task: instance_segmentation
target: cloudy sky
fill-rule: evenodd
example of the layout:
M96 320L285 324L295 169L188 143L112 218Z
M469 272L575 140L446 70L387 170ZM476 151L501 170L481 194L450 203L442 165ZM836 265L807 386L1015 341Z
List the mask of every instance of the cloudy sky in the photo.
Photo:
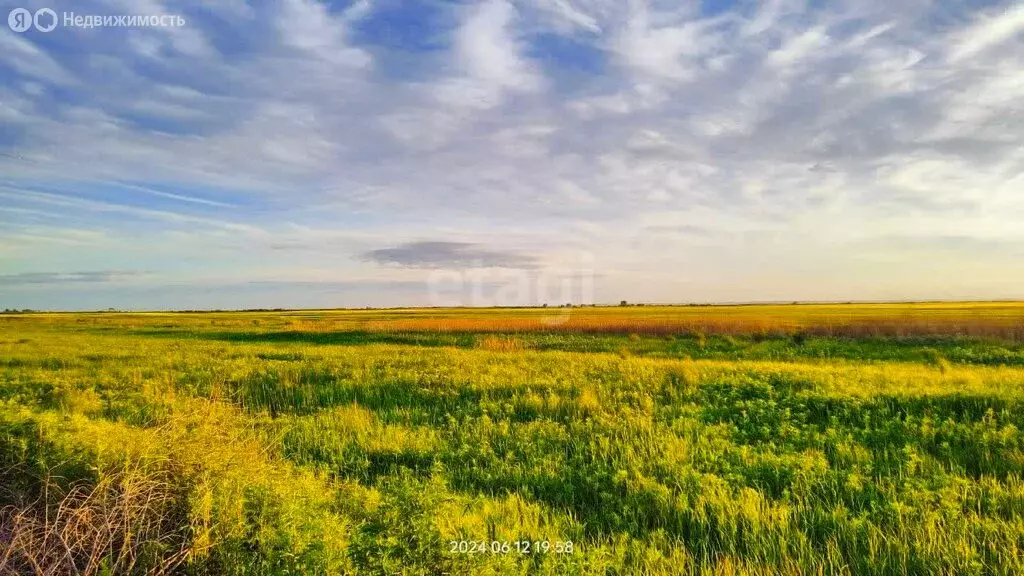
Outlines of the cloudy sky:
M161 2L157 0L0 2L4 16L17 6L87 15L181 15L184 26L12 31L0 23L0 308L123 309L371 306L595 301L702 302L801 300L974 299L1024 297L1024 4L1005 1L857 0L828 1L427 0Z

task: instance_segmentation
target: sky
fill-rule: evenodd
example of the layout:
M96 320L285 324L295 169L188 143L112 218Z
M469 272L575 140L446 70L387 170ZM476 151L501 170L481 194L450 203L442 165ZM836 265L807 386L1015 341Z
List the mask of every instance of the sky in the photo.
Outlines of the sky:
M0 309L206 309L649 302L837 301L1024 298L1024 2L958 0L704 1L619 0L345 1L0 0L0 12L50 7L62 23L53 30L16 32L0 23ZM73 27L64 18L71 13L84 16L174 15L181 26Z

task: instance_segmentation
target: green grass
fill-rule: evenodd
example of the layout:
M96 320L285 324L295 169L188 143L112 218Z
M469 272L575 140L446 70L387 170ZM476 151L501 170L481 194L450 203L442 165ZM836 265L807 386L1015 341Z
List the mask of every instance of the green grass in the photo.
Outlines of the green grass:
M144 506L96 552L74 549L65 561L79 570L98 557L95 573L143 573L185 550L169 570L189 574L879 574L1024 574L1024 346L1015 340L928 333L905 338L829 336L806 333L628 333L619 329L482 331L373 329L367 322L405 313L431 323L454 316L523 315L528 311L302 312L303 322L332 318L328 327L293 323L297 313L26 315L0 318L0 487L0 542L14 534L15 518L37 518L36 525L70 529L48 519L74 487L94 488L93 514L129 497L139 478L159 487L157 505ZM31 551L11 546L6 569L24 569ZM452 553L452 541L486 542L487 553ZM516 541L548 541L547 553L518 553ZM512 542L509 553L491 553L491 542ZM130 568L124 559L128 549L144 551ZM664 319L665 309L635 311Z

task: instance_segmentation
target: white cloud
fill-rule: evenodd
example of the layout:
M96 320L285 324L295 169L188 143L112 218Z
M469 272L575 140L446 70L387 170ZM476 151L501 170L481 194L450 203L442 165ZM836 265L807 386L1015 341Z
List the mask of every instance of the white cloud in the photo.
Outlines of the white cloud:
M652 10L643 2L632 2L626 26L619 33L614 45L626 65L645 75L672 80L688 80L696 75L700 67L700 57L714 52L722 40L715 29L718 22L713 20L692 20L662 25L657 22L662 19L659 14L652 14Z
M69 85L75 82L74 76L66 70L51 57L41 50L25 37L4 32L0 37L0 51L3 55L3 62L14 68L18 72L29 78L55 85Z
M516 9L504 0L488 0L467 10L466 16L455 35L453 60L463 75L443 82L437 88L435 94L443 103L469 107L490 108L501 104L505 92L530 92L542 89L543 79L533 65L522 57L520 44L515 37L512 27L517 16Z
M989 16L982 16L975 24L955 35L955 42L950 46L949 57L952 62L958 62L972 57L988 49L992 48L1010 40L1024 32L1024 4L1018 4L1004 9L999 13Z
M602 30L597 19L569 0L536 0L531 6L553 17L555 29L564 32L573 32L580 29L599 34Z
M789 68L797 65L811 57L820 53L828 44L829 38L822 28L813 28L787 40L780 48L771 52L768 56L767 61L769 65L780 68Z
M744 36L755 36L766 32L777 26L779 19L784 15L787 7L797 3L784 0L768 0L765 2L761 3L754 17L744 24L741 31Z
M346 28L344 22L328 14L327 7L313 0L284 0L280 5L280 12L276 20L276 27L284 44L306 52L313 58L326 60L341 64L356 66L364 66L369 64L371 58L363 51L349 46L346 40Z

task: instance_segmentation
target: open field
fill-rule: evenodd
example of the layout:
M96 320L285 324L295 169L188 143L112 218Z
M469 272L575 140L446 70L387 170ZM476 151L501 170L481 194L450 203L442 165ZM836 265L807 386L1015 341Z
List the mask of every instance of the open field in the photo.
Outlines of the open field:
M37 321L123 328L156 329L236 329L259 332L273 330L313 332L360 331L377 333L412 332L574 332L655 335L688 333L786 336L798 333L826 336L895 336L960 335L1024 341L1024 304L1012 302L982 303L741 305L725 306L655 306L548 308L480 308L263 311L223 313L82 313L70 319L64 314L34 314Z
M60 573L317 574L1024 574L1024 304L987 304L838 305L461 310L383 310L210 313L0 314L0 573Z

